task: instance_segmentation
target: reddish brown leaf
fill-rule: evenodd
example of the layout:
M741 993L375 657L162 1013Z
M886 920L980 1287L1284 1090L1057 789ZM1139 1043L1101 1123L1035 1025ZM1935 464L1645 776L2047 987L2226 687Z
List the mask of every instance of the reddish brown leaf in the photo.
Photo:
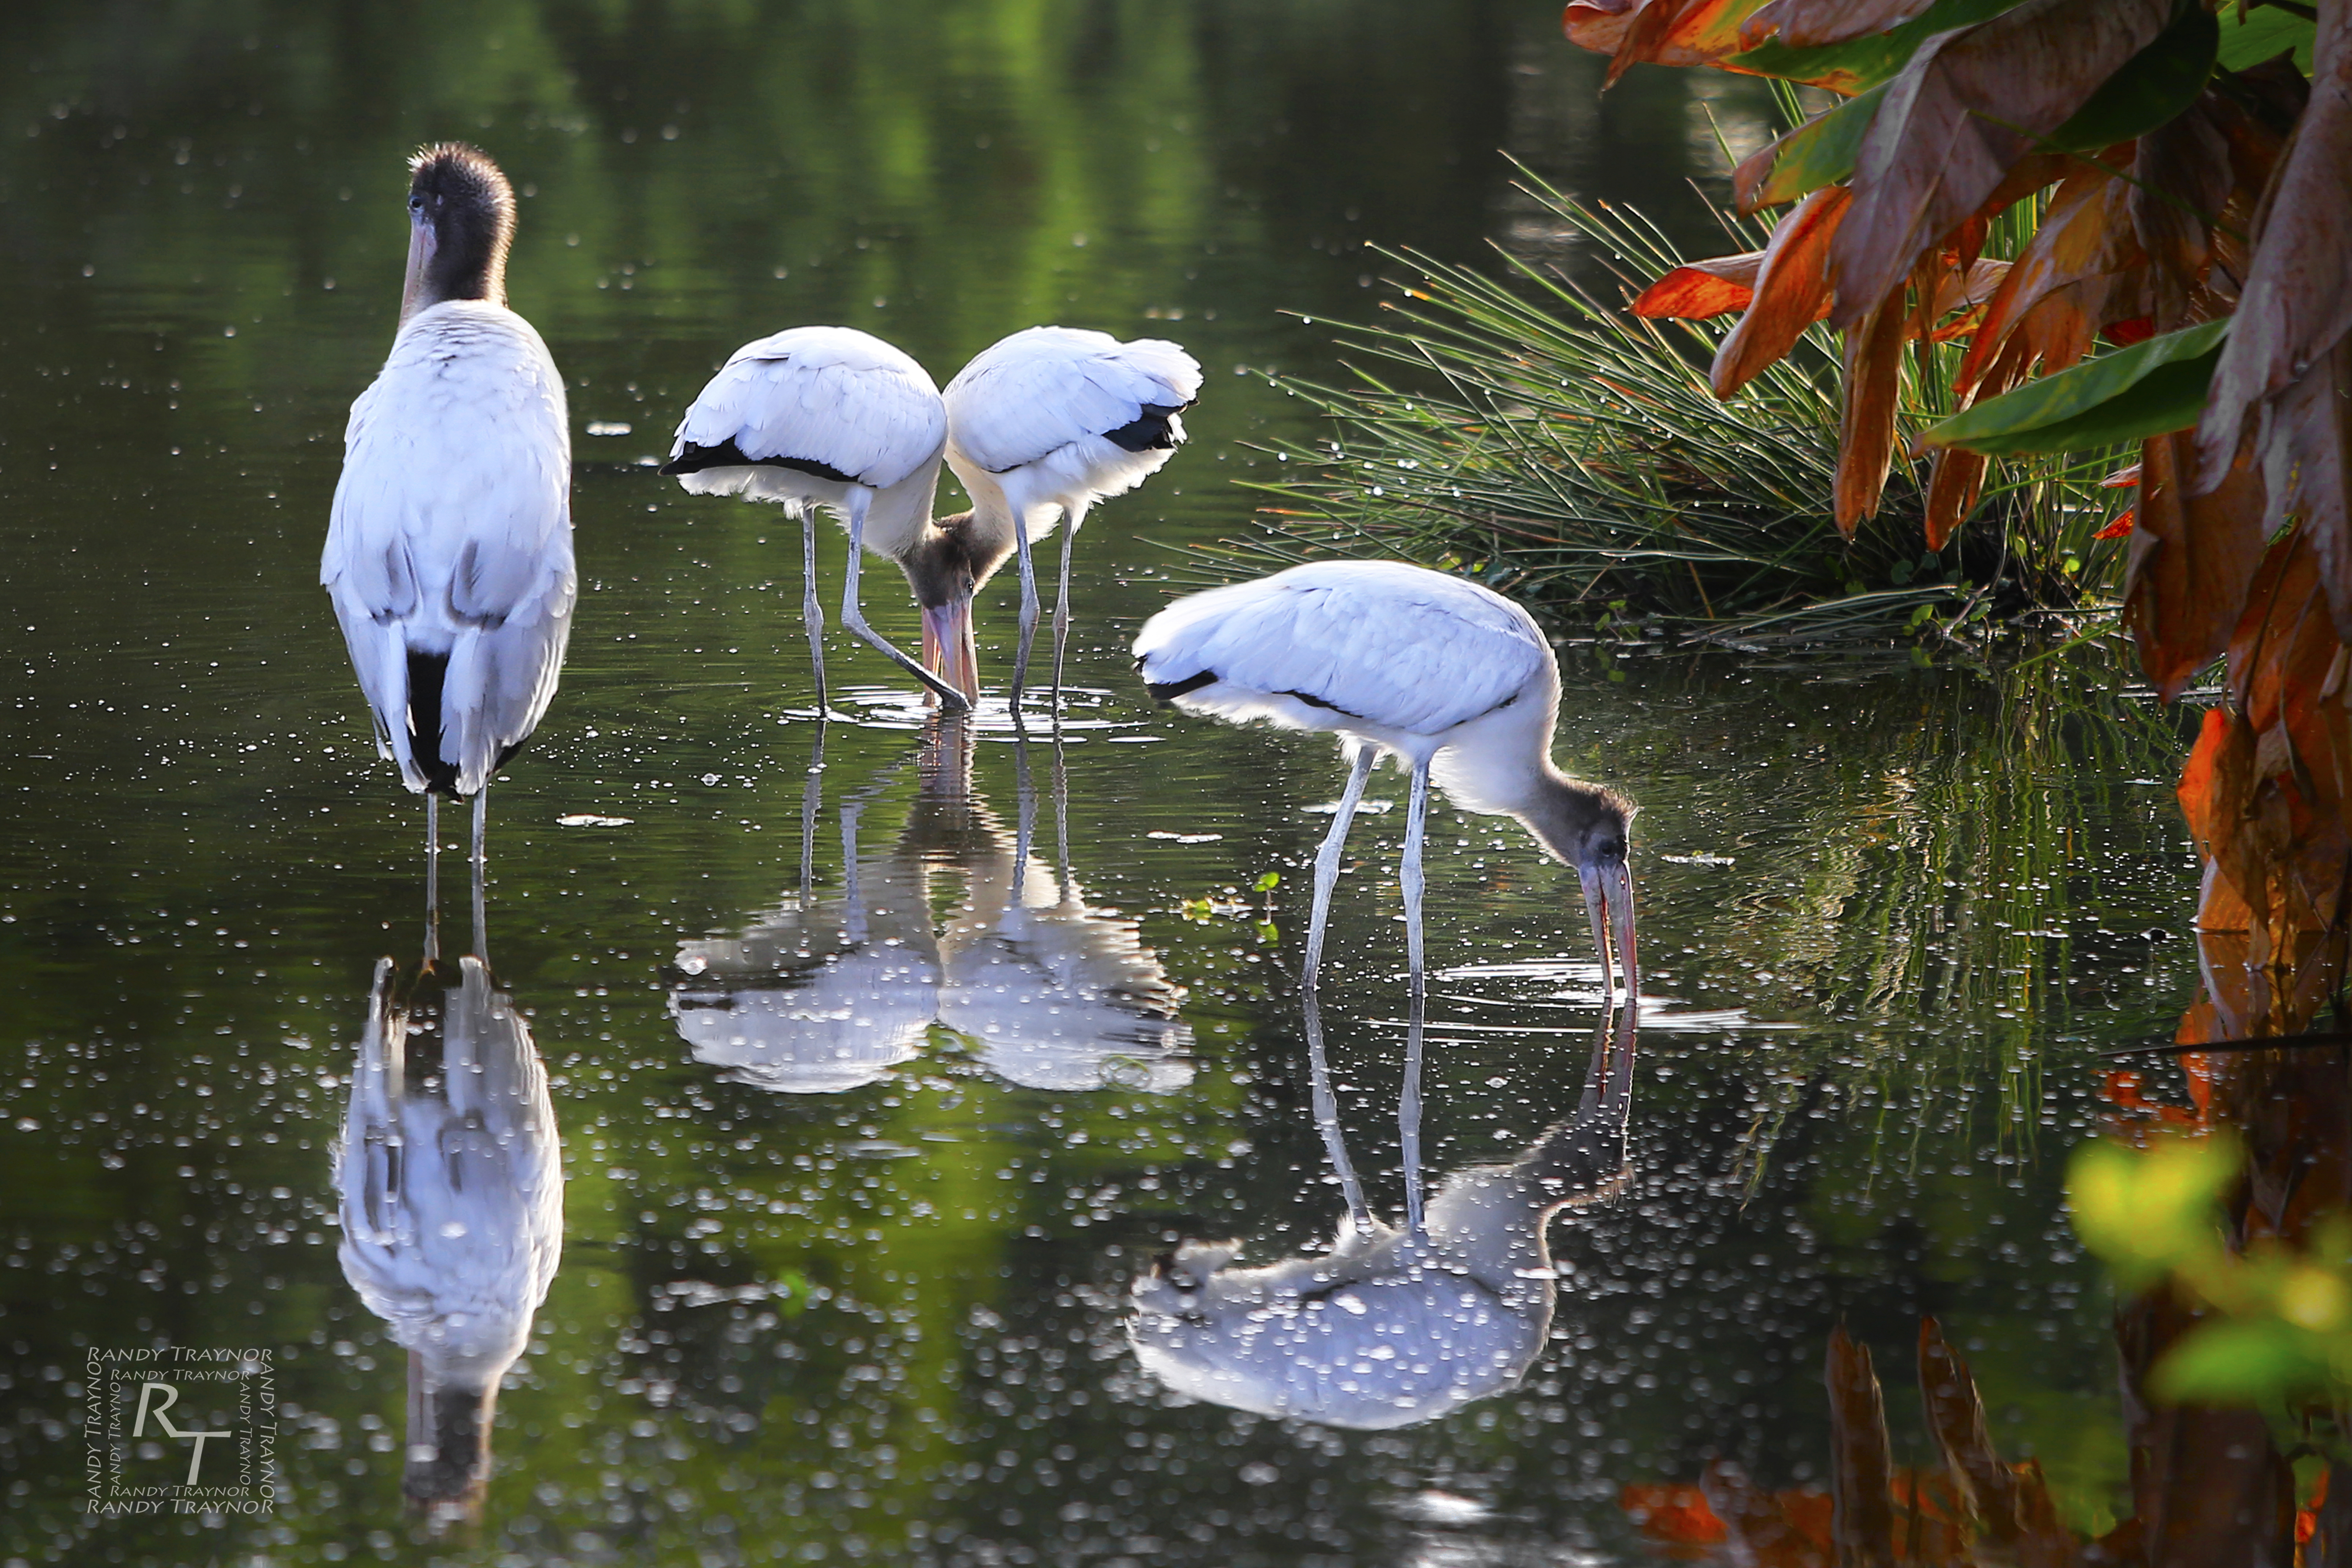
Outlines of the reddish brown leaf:
M2146 1378L2157 1363L2198 1321L2166 1291L2158 1291L2118 1306L2116 1326L2141 1556L2125 1559L2168 1568L2199 1568L2292 1563L2293 1471L2274 1448L2262 1415L2254 1411L2152 1405L2145 1392Z
M2094 539L2105 540L2126 537L2134 528L2137 513L2137 508L2126 508L2110 523L2095 533Z
M1808 195L1779 221L1764 253L1751 304L1718 348L1710 371L1710 382L1718 398L1728 398L1753 375L1786 353L1829 307L1825 266L1828 248L1851 196L1843 187L1829 187Z
M2352 478L2352 336L2348 336L2308 367L2270 406L2266 429L2258 436L2262 470L2269 498L2266 526L2273 528L2289 516L2301 518L2301 529L2310 535L2338 637L2352 643L2352 529L2347 529L2346 482Z
M2221 708L2209 710L2179 787L2179 800L2207 866L2206 900L2217 899L2216 879L2226 884L2245 912L2243 929L2259 931L2268 928L2268 875L2252 829L2258 777L2254 733L2242 718ZM2222 926L2207 926L2200 911L2200 929L2234 929Z
M1739 26L1764 0L1569 0L1563 14L1563 30L1570 42L1612 58L1605 85L1612 84L1631 64L1647 62L1674 66L1708 65L1739 49Z
M1685 264L1668 272L1644 289L1631 304L1632 313L1639 317L1702 320L1748 308L1765 252L1759 251Z
M1854 1343L1842 1325L1833 1330L1827 1352L1825 1376L1831 1402L1832 1454L1833 1539L1840 1568L1893 1568L1894 1518L1890 1500L1892 1469L1882 1393L1868 1350Z
M2352 240L2352 0L2321 0L2310 100L2278 170L2255 235L2256 249L2199 430L2199 483L2209 488L2225 482L2248 416L2260 403L2281 399L2352 330L2352 289L2345 286L2345 258ZM2267 467L2277 438L2273 430L2260 437ZM2342 487L2339 468L2335 506L2340 517Z
M1949 1347L1934 1318L1922 1317L1919 1345L1919 1378L1924 1405L1963 1511L1973 1518L1982 1536L1977 1554L1988 1560L2017 1563L2022 1568L2063 1568L2077 1557L2073 1538L2059 1523L2038 1468L2020 1470L2004 1462L1992 1447L1979 1394L1966 1363Z
M1777 32L1780 42L1791 47L1811 47L1845 41L1890 30L1921 14L1935 0L1773 0L1748 18L1739 34L1744 47L1754 47Z
M1974 26L1939 35L1923 45L1891 84L1856 160L1854 208L1832 247L1831 270L1838 300L1832 320L1850 328L1909 273L1923 253L1984 204L2035 145L2031 137L2053 132L2170 21L2172 0L2026 0L2025 4Z
M1816 1492L1788 1490L1769 1493L1753 1486L1738 1466L1718 1459L1708 1466L1700 1486L1714 1515L1722 1521L1734 1562L1753 1563L1759 1568L1832 1568L1829 1498Z
M2129 220L2130 186L2095 166L2079 169L2060 184L2036 230L1994 291L1969 352L1954 379L1955 387L1964 392L1975 386L2034 309L2058 291L2070 289L2071 313L2090 316L2080 285L2103 279L2145 259ZM2045 373L2063 366L2044 365ZM2095 290L2103 302L2105 289Z
M2262 480L2242 464L2230 484L2208 496L2188 495L2182 468L2193 455L2193 439L2187 431L2149 438L2143 446L2141 493L2126 574L2124 618L2135 634L2143 669L2167 700L2176 697L2194 675L2224 650L2238 622L2264 550Z
M2138 140L2132 173L2136 182L2125 198L2132 229L2149 261L2156 295L2151 326L2167 331L2191 323L2191 302L2200 297L2213 258L2211 228L2234 185L2230 142L2218 125L2214 105L2221 104L2223 113L2242 113L2210 89L2204 100Z
M1844 396L1841 415L1839 463L1834 483L1835 521L1843 536L1851 540L1862 518L1874 513L1881 497L1893 451L1900 364L1906 315L1905 289L1899 285L1859 327L1846 333L1843 364Z

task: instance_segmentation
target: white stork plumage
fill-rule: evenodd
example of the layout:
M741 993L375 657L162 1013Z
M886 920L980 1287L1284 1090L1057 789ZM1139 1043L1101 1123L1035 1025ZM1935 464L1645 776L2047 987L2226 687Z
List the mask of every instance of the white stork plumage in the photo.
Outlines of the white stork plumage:
M1632 1008L1616 1029L1604 1013L1580 1110L1505 1166L1471 1166L1443 1181L1423 1215L1420 1196L1417 1081L1409 1071L1406 1119L1408 1226L1399 1230L1371 1215L1340 1140L1311 994L1307 1002L1314 1097L1330 1159L1349 1207L1328 1250L1256 1267L1235 1267L1239 1245L1190 1243L1161 1258L1131 1288L1128 1336L1141 1366L1170 1389L1231 1408L1360 1430L1391 1429L1434 1420L1475 1400L1517 1387L1546 1342L1558 1293L1546 1230L1555 1214L1605 1200L1622 1186L1635 1037Z
M349 1281L409 1353L407 1457L403 1489L414 1503L441 1516L477 1513L489 1467L488 1429L501 1378L523 1352L561 1257L563 1210L560 1142L546 1076L524 1020L477 958L461 958L457 984L439 988L428 965L425 995L406 1005L394 999L393 962L378 963L335 1170L341 1207L341 1266ZM432 1092L411 1081L404 1043L420 1010L438 1011L440 1087Z
M1154 698L1236 722L1263 719L1286 728L1337 732L1352 764L1347 785L1318 857L1304 979L1316 984L1331 893L1352 816L1377 757L1384 751L1411 771L1411 800L1401 866L1412 986L1423 984L1423 848L1431 773L1463 810L1515 816L1551 855L1578 870L1609 995L1612 925L1628 997L1639 994L1627 830L1635 807L1611 790L1563 775L1549 755L1561 694L1556 658L1530 615L1498 594L1453 576L1395 562L1328 562L1297 566L1255 581L1208 590L1176 601L1147 622L1132 647L1139 668Z
M803 326L781 331L738 348L698 395L680 423L668 462L661 468L691 492L777 501L800 517L803 531L805 622L816 673L819 714L826 710L822 644L823 616L816 592L814 512L828 510L846 526L852 542L841 612L845 626L912 674L952 710L969 706L968 693L927 667L933 600L946 603L950 563L941 559L936 585L924 572L953 549L932 524L931 509L947 430L945 405L929 373L898 348L861 331L835 326ZM927 658L919 664L866 623L860 602L861 551L867 549L900 563L926 606Z
M1039 609L1031 548L1061 521L1066 529L1055 616L1055 691L1058 692L1069 621L1070 549L1093 504L1130 490L1163 465L1186 437L1180 414L1197 399L1202 377L1199 363L1179 345L1160 340L1120 341L1102 332L1049 326L1018 331L981 353L956 375L945 391L948 419L947 461L973 500L970 517L949 520L974 537L969 553L995 566L1007 550L1017 554L1023 591L1011 700L1020 703Z
M563 384L540 335L505 304L504 268L514 225L514 196L502 173L478 150L450 143L424 149L412 160L411 236L400 329L382 373L353 405L320 570L372 713L381 753L397 762L406 787L427 795L428 841L437 855L437 797L472 797L477 925L479 921L487 784L540 722L558 686L577 589L569 509L569 433ZM437 880L428 869L428 908L437 908ZM428 923L427 957L437 952L437 936Z

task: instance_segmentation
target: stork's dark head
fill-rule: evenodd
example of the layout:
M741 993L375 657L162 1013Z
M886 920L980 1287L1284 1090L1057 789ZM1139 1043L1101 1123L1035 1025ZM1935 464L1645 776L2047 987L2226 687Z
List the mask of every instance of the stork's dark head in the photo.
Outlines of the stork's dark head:
M1578 870L1607 987L1611 956L1611 932L1614 934L1616 955L1629 995L1636 990L1635 927L1630 861L1630 824L1638 808L1615 792L1595 784L1552 774L1536 804L1521 814L1521 820L1555 858Z
M981 527L971 511L937 519L900 563L923 613L923 665L971 700L976 700L978 681L971 608L973 595L1013 552L1012 542Z
M420 310L449 300L479 300L499 304L505 303L504 270L515 225L515 198L509 183L494 163L479 150L462 143L446 143L422 148L411 160L412 179L408 205L412 231L402 320Z

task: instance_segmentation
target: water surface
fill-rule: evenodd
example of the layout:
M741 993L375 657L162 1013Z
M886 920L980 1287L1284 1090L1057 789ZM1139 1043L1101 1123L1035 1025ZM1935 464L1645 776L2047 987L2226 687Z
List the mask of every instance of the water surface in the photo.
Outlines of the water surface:
M1538 254L1500 147L1581 192L1669 204L1748 110L1660 74L1591 108L1596 63L1564 56L1545 7L1274 5L530 6L14 11L0 26L0 523L13 832L1 846L0 1561L1572 1563L1643 1559L1619 1494L1730 1455L1774 1487L1822 1483L1822 1343L1839 1320L1875 1345L1913 1457L1903 1350L1931 1310L1971 1356L2006 1451L2039 1456L2078 1526L2111 1519L2124 1488L2105 1288L2058 1211L2063 1153L2095 1120L2098 1051L2166 1034L2191 990L2194 866L2170 796L2175 730L2102 667L2057 661L2004 679L1874 656L1779 664L1571 647L1560 761L1636 797L1645 991L1624 1195L1554 1226L1562 1281L1549 1341L1522 1384L1425 1424L1357 1433L1176 1398L1138 1367L1123 1327L1129 1282L1181 1241L1240 1239L1262 1260L1321 1247L1344 1209L1314 1122L1296 985L1306 876L1341 772L1326 742L1206 727L1144 701L1120 650L1189 566L1169 547L1245 531L1254 441L1306 428L1264 369L1338 374L1312 318L1369 314L1381 268L1364 240L1471 258L1491 238ZM498 1401L480 1521L428 1536L401 1500L406 1357L337 1259L346 1214L332 1173L386 955L425 1089L456 1005L417 986L422 816L377 761L315 569L346 405L380 362L395 313L405 150L446 134L479 139L525 190L512 283L572 386L583 594L562 695L493 801L486 1018L518 1018L543 1068L562 1171L561 1264ZM839 321L888 335L945 377L998 334L1043 320L1180 338L1211 373L1188 447L1143 491L1099 509L1082 539L1068 723L936 734L872 656L836 637L832 672L853 724L811 722L794 531L761 508L685 497L646 470L683 404L733 343L797 321ZM1512 1157L1577 1108L1601 999L1574 880L1502 821L1435 816L1425 1162L1433 1176ZM92 1519L80 1510L82 1378L90 1351L161 1344L268 1349L281 1398L283 1500L267 1518ZM1375 1210L1402 1202L1396 1118L1406 1014L1393 867L1403 789L1381 776L1339 895L1325 1022L1340 1116ZM1010 581L982 606L983 672L1003 679ZM868 574L877 622L912 639L890 578Z

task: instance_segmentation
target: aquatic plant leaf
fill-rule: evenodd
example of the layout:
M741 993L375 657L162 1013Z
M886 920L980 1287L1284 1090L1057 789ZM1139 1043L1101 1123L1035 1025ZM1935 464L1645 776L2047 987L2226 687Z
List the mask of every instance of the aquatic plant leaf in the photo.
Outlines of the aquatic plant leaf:
M1832 1424L1832 1538L1840 1568L1894 1568L1894 1523L1890 1495L1893 1469L1881 1388L1867 1348L1855 1343L1842 1324L1832 1331L1826 1356L1825 1378L1830 1398Z
M2221 1249L2221 1200L2239 1180L2243 1156L2234 1137L2223 1131L2206 1137L2169 1136L2141 1152L2105 1139L2082 1144L2070 1163L2067 1178L2068 1201L2074 1230L2115 1275L2122 1289L2137 1289L2162 1279L2172 1270L2214 1255Z
M1710 384L1717 398L1728 398L1759 372L1785 354L1829 309L1826 261L1830 244L1850 199L1849 192L1838 187L1815 193L1780 219L1768 243L1748 310L1719 345L1710 369Z
M1845 333L1838 467L1834 485L1834 521L1844 537L1852 540L1861 519L1874 512L1884 489L1893 453L1902 354L1908 314L1903 289L1898 287L1859 327Z
M1918 1351L1920 1390L1929 1426L1953 1479L1964 1510L1974 1517L1994 1549L2011 1557L2016 1553L2020 1535L2017 1479L1992 1447L1979 1391L1968 1365L1947 1342L1935 1318L1921 1317Z
M1612 58L1604 86L1611 85L1634 63L1689 66L1715 63L1739 49L1739 26L1765 0L1569 0L1562 16L1563 32L1570 42Z
M2233 483L2207 496L2189 495L2184 475L2192 445L2185 432L2150 437L2143 446L2141 489L2126 574L2123 616L2135 634L2143 670L2167 701L2178 696L2191 679L2228 647L2265 554L2261 480L2249 468L2241 468Z
M2253 258L2240 298L2237 323L2215 374L2210 403L2200 426L2200 484L2218 484L2231 463L2248 416L2261 401L2278 399L2352 330L2352 289L2344 286L2344 258L2352 246L2352 3L2326 0L2319 9L2315 68L2308 105L2298 123L2257 226Z
M1629 306L1636 317L1702 320L1748 309L1766 251L1757 251L1684 264L1664 274L1643 291Z
M1931 426L1921 437L1927 443L1999 454L2086 449L2193 426L2229 323L2226 319L2155 337L2029 384Z
M2048 134L2048 142L2063 150L2082 152L2103 148L2146 134L2186 110L2202 91L2214 66L2220 29L2212 15L2197 5L2182 8L2165 29L2098 88L2083 106Z
M1807 47L1784 38L1764 40L1723 62L1731 69L1799 81L1850 95L1888 80L1900 71L1926 40L1938 33L1976 24L2021 5L2025 0L1940 0L1902 25L1883 32ZM1742 35L1748 39L1761 39L1760 11Z
M1830 266L1838 301L1830 319L1842 329L1856 322L1908 274L1921 255L1985 204L2035 143L2084 106L2098 88L2161 33L2171 18L2171 0L2027 0L2026 5L1972 27L1927 39L1895 79L1864 140L1853 179L1855 206L1838 234Z
M1852 175L1861 147L1887 89L1882 84L1832 107L1743 160L1732 172L1736 208L1743 216L1845 180Z
M2220 15L2219 64L2227 70L2241 71L2290 51L2297 68L2307 74L2313 68L2315 39L2315 20L2275 5L2238 6L2226 5Z

